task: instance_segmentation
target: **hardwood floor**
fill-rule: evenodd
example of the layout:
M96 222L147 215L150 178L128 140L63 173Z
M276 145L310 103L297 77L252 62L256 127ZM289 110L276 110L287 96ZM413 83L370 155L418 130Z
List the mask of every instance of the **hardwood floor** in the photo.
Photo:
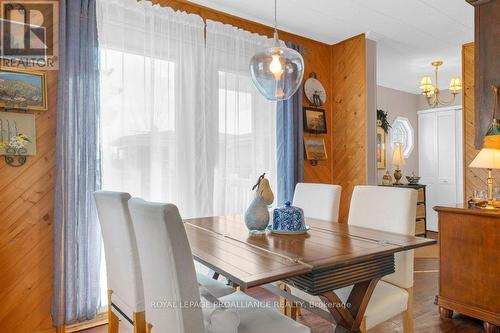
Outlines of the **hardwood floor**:
M454 315L453 319L440 319L437 307L434 303L434 299L438 288L438 260L434 258L417 258L415 264L414 305L414 333L482 333L482 322L460 315ZM333 325L319 317L303 310L299 321L310 327L312 333L333 333ZM400 317L396 317L369 330L369 333L383 333L402 332L402 321ZM253 288L247 291L249 295L263 301L278 301L277 297L262 288ZM107 333L107 326L102 326L94 329L82 331L86 333Z

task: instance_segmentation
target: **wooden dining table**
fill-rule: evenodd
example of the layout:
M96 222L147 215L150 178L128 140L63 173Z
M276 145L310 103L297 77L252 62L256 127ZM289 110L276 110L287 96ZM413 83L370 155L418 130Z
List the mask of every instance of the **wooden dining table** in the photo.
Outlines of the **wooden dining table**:
M308 233L297 235L285 235L268 232L257 234L251 234L245 226L244 217L240 215L233 215L188 219L184 220L186 230L195 261L196 260L244 289L261 286L291 300L296 300L293 296L270 284L281 280L291 284L312 295L319 296L328 310L331 321L336 323L335 333L344 332L358 332L367 306L376 285L381 278L395 271L395 253L435 244L436 240L399 234L333 222L306 218L306 224L310 226ZM353 287L345 306L340 306L342 302L333 290L353 285Z

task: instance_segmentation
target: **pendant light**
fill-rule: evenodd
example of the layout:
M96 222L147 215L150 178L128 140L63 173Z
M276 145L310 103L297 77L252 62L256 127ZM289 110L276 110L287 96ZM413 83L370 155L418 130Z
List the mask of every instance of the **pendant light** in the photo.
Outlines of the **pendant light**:
M297 90L301 84L304 73L304 63L303 58L299 52L289 48L280 46L277 28L277 8L275 0L274 4L275 8L274 25L274 46L254 55L250 62L250 70L252 79L254 84L261 94L267 99L273 101L280 101L289 99Z

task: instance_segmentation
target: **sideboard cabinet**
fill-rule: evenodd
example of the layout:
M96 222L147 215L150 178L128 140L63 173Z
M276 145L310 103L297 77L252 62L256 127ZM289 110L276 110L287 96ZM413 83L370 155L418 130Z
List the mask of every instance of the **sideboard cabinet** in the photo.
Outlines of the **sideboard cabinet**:
M463 207L446 207L438 206L433 209L438 212L440 261L439 278L439 293L436 299L441 317L451 318L453 311L482 320L486 332L491 333L496 332L500 326L500 211L487 211L475 208L471 209Z

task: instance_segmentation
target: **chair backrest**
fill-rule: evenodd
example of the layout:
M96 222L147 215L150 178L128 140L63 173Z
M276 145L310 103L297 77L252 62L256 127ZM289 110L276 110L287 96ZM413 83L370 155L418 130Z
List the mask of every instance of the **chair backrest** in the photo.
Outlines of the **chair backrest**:
M305 183L297 183L294 194L293 205L302 208L306 217L330 221L338 222L339 208L341 192L341 186L329 184Z
M177 207L172 204L164 204L147 202L141 199L134 198L129 201L129 206L137 242L143 280L146 305L146 321L152 325L152 331L159 333L167 332L172 333L180 333L205 332L201 307L195 306L200 303L200 297L192 255L185 228ZM180 306L185 304L194 306Z
M140 312L144 311L144 299L142 279L139 262L138 252L131 219L128 207L128 201L131 197L128 193L100 191L94 193L98 215L101 227L106 261L107 278L108 288L113 291L112 300L130 319L133 312Z
M355 186L352 196L349 213L348 224L374 229L408 235L415 235L415 219L416 213L417 191L412 189L399 188L395 187L369 186ZM413 286L413 251L406 251L395 254L395 263L396 269L395 273L384 277L383 280L403 288L409 288Z

